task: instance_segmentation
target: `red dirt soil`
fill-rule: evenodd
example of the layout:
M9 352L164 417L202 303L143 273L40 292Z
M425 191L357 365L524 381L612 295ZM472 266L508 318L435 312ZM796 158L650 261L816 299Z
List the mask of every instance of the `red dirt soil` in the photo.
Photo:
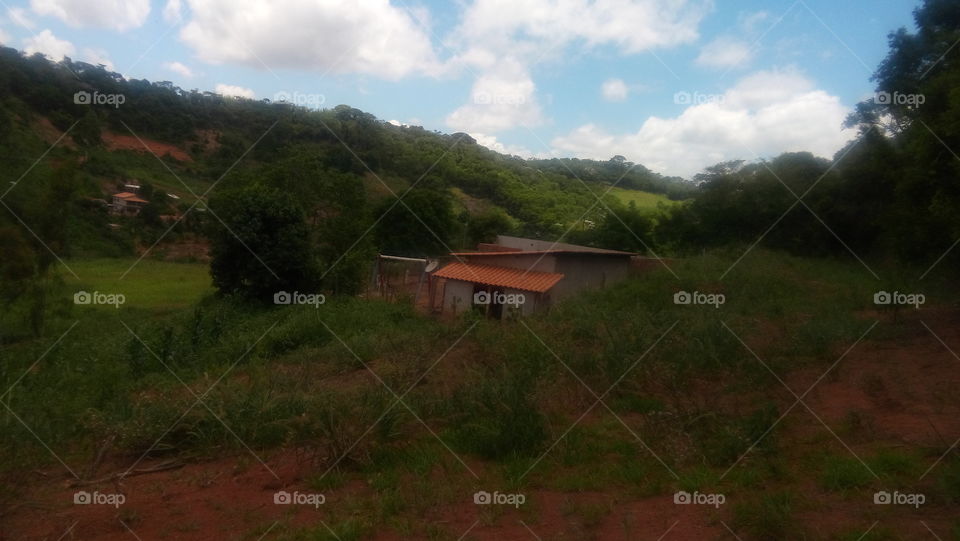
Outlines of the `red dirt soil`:
M118 134L108 131L103 131L101 135L103 142L107 149L112 151L119 150L130 150L140 152L145 152L149 151L161 157L168 156L176 160L183 162L191 162L192 158L185 151L178 147L173 145L145 138L138 138L131 135L124 135Z
M275 505L272 497L277 490L315 492L304 486L303 475L316 472L307 465L298 465L291 452L267 459L272 473L253 459L233 458L187 465L179 469L130 477L119 484L83 487L86 492L123 493L127 500L118 508L108 505L74 505L73 496L78 489L68 487L69 480L55 469L45 473L61 478L56 483L34 472L36 484L0 529L0 540L94 539L109 541L127 541L135 537L145 540L175 539L179 540L256 539L277 521L293 527L332 525L326 508L368 489L358 482L326 492L326 503L317 509L304 505ZM512 509L492 520L482 515L486 508L467 501L432 510L423 522L441 525L444 531L464 540L594 539L604 541L662 538L679 541L716 538L724 529L707 518L712 508L673 505L672 496L660 496L629 502L613 501L609 495L597 493L564 493L545 491L527 491L528 502L536 502L540 518L523 522L522 514ZM569 509L586 505L599 506L609 510L599 523L586 525ZM386 527L371 538L380 541L393 541L407 538ZM137 468L150 467L146 461Z
M46 117L39 116L36 120L33 127L37 134L46 142L51 145L55 143L59 140L58 144L74 150L78 147L75 142L69 134L60 139L64 132L53 125L51 121Z

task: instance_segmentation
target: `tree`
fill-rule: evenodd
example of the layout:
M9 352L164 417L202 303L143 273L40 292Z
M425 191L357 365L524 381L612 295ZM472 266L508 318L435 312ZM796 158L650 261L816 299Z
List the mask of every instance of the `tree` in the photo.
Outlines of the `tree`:
M476 215L468 215L466 219L467 247L474 247L479 243L490 243L494 242L498 234L511 234L516 227L514 221L507 213L500 209L496 208L490 208Z
M304 213L297 202L289 194L255 183L245 187L222 193L211 201L210 209L223 223L215 220L211 238L211 273L215 287L222 293L244 295L267 300L278 291L313 291L319 286L316 259Z
M637 209L635 202L631 201L627 206L618 204L612 205L596 228L595 234L598 244L604 248L641 253L646 253L648 247L652 245L652 232L654 223L652 218Z
M385 200L376 213L383 216L376 229L377 244L383 252L395 255L418 257L435 256L446 252L457 226L447 192L434 189L417 188L412 190L399 202L394 199Z
M361 177L327 168L326 157L313 145L289 148L286 157L270 170L267 176L271 185L295 197L305 211L311 232L310 239L316 250L323 289L340 294L355 294L361 290L375 252L372 235L368 235L371 223L367 206L367 197Z
M960 98L960 64L955 44L960 38L960 4L953 0L926 0L914 12L917 31L912 33L903 28L889 35L890 51L872 77L877 84L877 97L859 104L855 113L848 118L847 125L859 127L862 143L878 148L885 146L876 141L878 135L891 138L886 145L899 155L899 166L891 171L888 157L874 152L873 164L862 160L865 170L883 171L883 183L870 188L884 190L885 209L880 219L899 255L912 258L934 257L947 251L960 235L960 181L960 160L955 159L955 149L960 148ZM848 169L846 176L858 181L858 171Z

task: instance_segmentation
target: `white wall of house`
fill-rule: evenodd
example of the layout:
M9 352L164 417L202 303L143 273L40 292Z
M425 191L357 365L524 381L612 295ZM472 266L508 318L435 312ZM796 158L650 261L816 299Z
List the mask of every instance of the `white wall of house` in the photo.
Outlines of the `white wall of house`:
M462 314L472 309L473 305L473 298L475 287L474 283L457 280L447 279L444 288L444 299L443 312L448 313ZM516 306L503 306L503 318L508 318L513 315L528 316L547 306L549 297L544 294L507 288L500 290L505 295L523 296L524 302ZM488 286L481 286L480 289L484 289Z
M473 300L473 284L469 282L447 279L444 286L444 297L443 312L461 314L471 308Z

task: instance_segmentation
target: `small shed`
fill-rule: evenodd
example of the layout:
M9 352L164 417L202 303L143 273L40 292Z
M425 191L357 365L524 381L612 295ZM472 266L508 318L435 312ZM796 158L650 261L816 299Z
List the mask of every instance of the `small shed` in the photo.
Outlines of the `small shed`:
M480 244L475 252L459 252L450 254L454 261L434 273L431 282L431 305L435 311L461 313L471 306L477 305L489 315L498 318L511 313L522 315L549 308L550 304L584 289L604 288L629 276L632 253L517 237L499 236L496 243ZM515 303L520 298L523 303Z
M433 279L443 280L433 287L439 290L439 295L443 299L441 311L450 310L454 315L475 306L490 317L499 318L529 314L550 304L550 290L565 277L561 274L518 269L491 265L460 262L454 262L433 273Z

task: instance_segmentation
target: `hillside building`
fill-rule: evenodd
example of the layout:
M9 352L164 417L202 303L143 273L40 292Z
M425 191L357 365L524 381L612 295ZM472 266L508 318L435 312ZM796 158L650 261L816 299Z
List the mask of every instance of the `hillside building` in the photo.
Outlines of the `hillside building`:
M553 304L581 290L604 288L627 277L630 271L632 253L508 236L498 236L496 244L480 244L475 252L451 253L451 262L431 274L429 287L430 301L435 312L458 314L475 308L494 318L514 317L544 310Z

